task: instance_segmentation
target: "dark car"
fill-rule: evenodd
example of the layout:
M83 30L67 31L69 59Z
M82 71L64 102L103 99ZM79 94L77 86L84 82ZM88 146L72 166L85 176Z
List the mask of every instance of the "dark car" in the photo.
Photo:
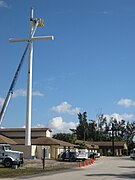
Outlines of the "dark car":
M58 155L58 157L59 159L65 161L63 160L75 161L76 159L76 152L70 151L65 151L61 153Z
M100 157L100 153L94 152L90 152L88 156L88 158L93 158L91 159L99 158Z

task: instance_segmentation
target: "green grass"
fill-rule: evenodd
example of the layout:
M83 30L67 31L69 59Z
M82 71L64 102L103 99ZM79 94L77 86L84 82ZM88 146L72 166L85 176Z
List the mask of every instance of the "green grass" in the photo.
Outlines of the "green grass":
M51 171L56 171L64 169L67 169L65 168L61 168L45 169L37 168L27 167L15 169L9 168L0 167L0 178L11 178L21 176L27 176L32 175L39 174Z

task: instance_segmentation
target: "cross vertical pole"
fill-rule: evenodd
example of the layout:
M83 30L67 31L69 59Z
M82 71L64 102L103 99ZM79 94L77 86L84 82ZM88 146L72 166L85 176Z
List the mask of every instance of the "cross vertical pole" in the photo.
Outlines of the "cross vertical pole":
M33 42L34 41L30 40L29 45L29 59L28 70L27 85L27 102L26 109L27 107L26 112L26 122L25 137L25 145L31 145L31 122L32 106L32 70L33 54ZM29 38L31 39L33 32L34 28L33 30L33 21L34 11L35 10L31 9L30 20L30 36Z
M26 146L30 146L31 144L31 124L32 106L32 71L33 53L33 41L38 40L54 40L54 37L52 36L40 36L34 37L34 35L38 26L44 26L44 22L43 22L42 18L38 18L34 19L34 10L32 7L30 15L30 33L29 38L16 38L18 39L10 38L9 41L12 42L28 42L29 48L29 60L28 69L27 86L27 97L26 114L26 120L25 137L25 144Z

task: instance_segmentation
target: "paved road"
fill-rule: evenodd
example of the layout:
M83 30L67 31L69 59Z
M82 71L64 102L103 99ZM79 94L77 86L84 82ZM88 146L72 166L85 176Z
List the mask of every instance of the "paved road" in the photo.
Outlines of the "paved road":
M135 160L131 160L129 157L101 157L100 159L96 160L94 164L80 168L78 167L73 170L58 172L60 173L48 173L43 175L24 178L20 178L18 179L39 180L62 180L122 180L120 179L127 180L135 180Z

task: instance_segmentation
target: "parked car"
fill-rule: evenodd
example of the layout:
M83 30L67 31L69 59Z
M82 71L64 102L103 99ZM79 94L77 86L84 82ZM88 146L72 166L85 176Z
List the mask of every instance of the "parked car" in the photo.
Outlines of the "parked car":
M100 153L94 152L89 152L88 158L94 158L92 159L99 158L100 157Z
M130 154L130 158L135 159L135 149L131 150Z
M88 159L88 153L81 151L77 153L76 160L80 161L80 160L84 161L84 160Z
M58 157L59 160L63 160L64 162L64 160L73 161L78 161L82 160L82 161L86 159L88 159L88 154L84 152L80 152L70 151L66 150L68 151L65 151L59 154Z
M65 160L74 161L76 160L76 152L72 151L65 151L63 152L62 152L58 155L58 159L60 160L64 160L63 161Z

